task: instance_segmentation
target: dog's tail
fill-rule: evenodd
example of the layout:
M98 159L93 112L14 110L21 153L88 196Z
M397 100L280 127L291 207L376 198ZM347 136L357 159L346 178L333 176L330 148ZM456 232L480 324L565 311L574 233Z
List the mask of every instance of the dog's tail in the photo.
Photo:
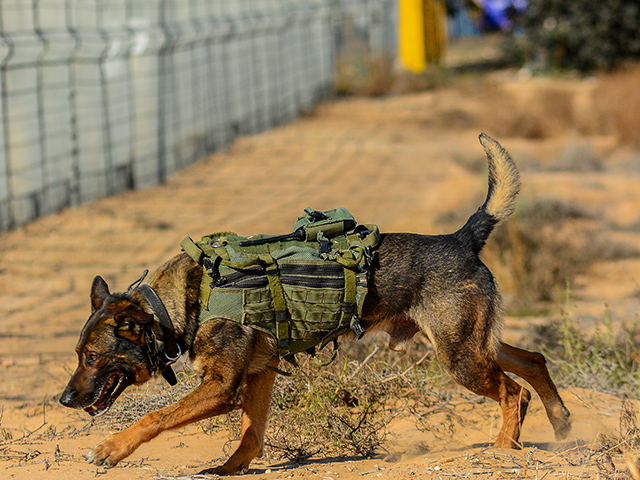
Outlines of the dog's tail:
M477 255L481 251L495 226L513 213L515 206L515 201L520 185L519 174L515 164L505 149L495 140L483 133L479 137L480 142L484 148L488 161L488 192L484 204L470 217L466 223L456 234L462 237L463 241L469 245Z

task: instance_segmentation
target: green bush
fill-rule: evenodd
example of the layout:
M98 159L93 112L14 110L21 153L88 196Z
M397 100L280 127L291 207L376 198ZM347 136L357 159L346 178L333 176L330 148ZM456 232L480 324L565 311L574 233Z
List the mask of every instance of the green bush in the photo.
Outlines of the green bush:
M515 21L512 33L505 45L508 54L528 63L533 68L547 68L574 69L585 72L601 69L610 69L629 59L640 58L640 36L637 29L640 24L640 3L636 0L530 0L525 12Z

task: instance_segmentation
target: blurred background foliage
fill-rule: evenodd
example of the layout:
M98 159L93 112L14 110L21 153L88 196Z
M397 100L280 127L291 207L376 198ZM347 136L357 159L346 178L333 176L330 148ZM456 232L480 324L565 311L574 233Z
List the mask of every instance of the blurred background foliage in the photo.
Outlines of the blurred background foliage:
M634 0L530 0L523 11L512 10L512 26L504 44L504 50L511 60L523 64L533 71L552 69L573 69L586 73L601 69L613 69L628 60L640 58L640 1Z

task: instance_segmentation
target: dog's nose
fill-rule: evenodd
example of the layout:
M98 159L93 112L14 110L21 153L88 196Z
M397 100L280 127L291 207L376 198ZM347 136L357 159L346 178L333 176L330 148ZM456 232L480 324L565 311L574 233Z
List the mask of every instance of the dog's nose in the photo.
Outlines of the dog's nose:
M77 396L75 392L72 388L68 385L60 396L59 401L64 406L73 408L75 406L73 405L75 397Z

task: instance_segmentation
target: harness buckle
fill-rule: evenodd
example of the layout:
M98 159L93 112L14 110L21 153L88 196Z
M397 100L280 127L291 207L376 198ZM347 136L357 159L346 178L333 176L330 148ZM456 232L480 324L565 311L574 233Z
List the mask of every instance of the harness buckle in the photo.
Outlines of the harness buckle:
M350 324L350 327L353 331L357 340L361 339L365 333L366 330L364 329L360 323L358 316L355 313L352 317Z

